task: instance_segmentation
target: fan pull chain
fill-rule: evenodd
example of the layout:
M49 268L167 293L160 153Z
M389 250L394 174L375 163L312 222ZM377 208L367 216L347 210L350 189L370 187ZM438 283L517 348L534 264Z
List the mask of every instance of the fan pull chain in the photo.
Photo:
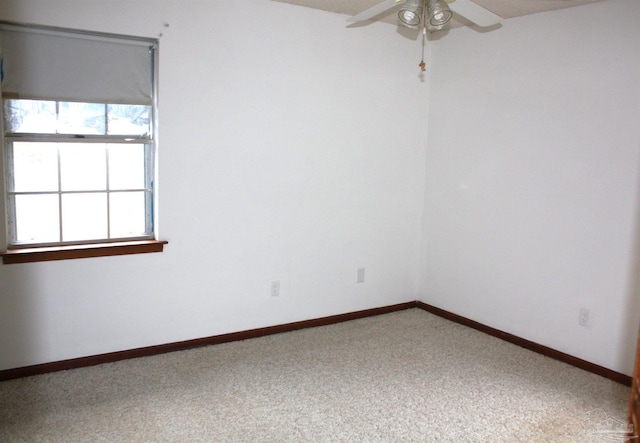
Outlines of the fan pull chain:
M426 39L427 30L426 25L426 12L428 8L424 7L426 8L423 8L423 14L422 21L423 25L422 32L422 57L421 61L419 64L422 73L426 71L426 64L424 60L425 51Z
M420 67L422 72L426 72L426 64L424 60L425 49L426 33L427 32L426 27L423 30L422 50L422 58L420 63L419 64Z

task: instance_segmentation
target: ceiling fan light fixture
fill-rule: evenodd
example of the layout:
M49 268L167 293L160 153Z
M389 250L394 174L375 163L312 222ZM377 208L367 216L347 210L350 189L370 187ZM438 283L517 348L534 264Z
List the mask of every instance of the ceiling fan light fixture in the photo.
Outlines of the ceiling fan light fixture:
M427 6L429 26L430 30L439 30L443 28L452 18L453 14L448 5L445 1L441 0L427 0Z
M398 13L398 17L401 23L405 26L411 28L417 28L421 21L422 16L423 12L423 0L408 0L401 8Z

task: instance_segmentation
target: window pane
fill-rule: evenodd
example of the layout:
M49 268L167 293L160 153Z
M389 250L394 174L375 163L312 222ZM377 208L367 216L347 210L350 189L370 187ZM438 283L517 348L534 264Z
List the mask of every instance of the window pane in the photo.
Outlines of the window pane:
M13 191L20 192L36 192L58 191L58 186L57 145L54 143L45 143L13 142Z
M63 241L75 241L99 239L106 239L108 235L107 226L107 197L106 193L91 193L89 194L70 194L62 195Z
M63 134L105 134L105 104L96 103L59 102L59 120L58 133Z
M56 133L56 102L52 101L22 100L16 99L8 99L4 101L5 123L5 131L12 133Z
M61 143L59 145L61 176L61 190L66 191L91 190L106 190L106 160L105 145L100 143Z
M113 135L146 135L150 134L150 125L151 107L142 105L108 105L108 134Z
M146 224L145 209L145 192L124 192L120 193L112 193L110 196L110 209L111 237L114 238L142 236L146 234L145 229Z
M60 241L59 234L59 215L58 194L52 195L19 195L15 196L16 236L16 243L41 243L56 242Z
M145 146L142 144L108 144L109 160L109 185L110 189L122 190L123 189L141 189L145 188Z

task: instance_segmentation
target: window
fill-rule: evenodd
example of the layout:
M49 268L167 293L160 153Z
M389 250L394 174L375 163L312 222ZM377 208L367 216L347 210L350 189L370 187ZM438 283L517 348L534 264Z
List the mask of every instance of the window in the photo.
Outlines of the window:
M157 44L155 40L133 38L0 23L1 72L2 84L6 230L7 251L3 256L5 263L12 252L42 252L42 248L76 250L95 248L154 241L155 109L154 61Z
M149 106L22 100L5 100L5 139L7 155L9 242L13 246L63 244L153 237L152 211L153 205L153 149L149 130L151 113Z

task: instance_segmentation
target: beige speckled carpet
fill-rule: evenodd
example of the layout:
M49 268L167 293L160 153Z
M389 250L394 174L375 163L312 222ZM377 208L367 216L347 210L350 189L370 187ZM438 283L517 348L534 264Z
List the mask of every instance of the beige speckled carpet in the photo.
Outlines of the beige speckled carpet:
M250 340L14 380L0 383L0 442L318 442L360 441L377 442L594 442L621 441L630 388L583 371L417 309L412 309L380 316Z

